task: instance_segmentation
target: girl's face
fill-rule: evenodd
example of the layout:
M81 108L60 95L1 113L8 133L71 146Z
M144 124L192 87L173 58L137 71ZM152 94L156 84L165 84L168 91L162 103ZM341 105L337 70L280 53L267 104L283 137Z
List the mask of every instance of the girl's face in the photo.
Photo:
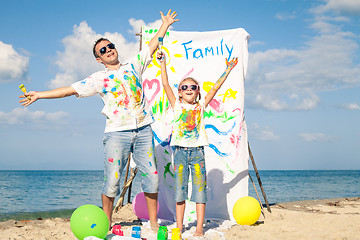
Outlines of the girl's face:
M184 101L189 104L193 104L195 101L199 93L199 86L193 81L189 79L190 80L184 80L179 87L179 97L183 99L183 101Z

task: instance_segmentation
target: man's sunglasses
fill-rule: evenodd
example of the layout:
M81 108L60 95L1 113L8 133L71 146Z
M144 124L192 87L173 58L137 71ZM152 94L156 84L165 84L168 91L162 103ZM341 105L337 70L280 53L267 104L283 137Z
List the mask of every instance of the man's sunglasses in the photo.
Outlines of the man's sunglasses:
M115 49L115 44L111 43L109 43L109 44L101 48L99 51L100 54L103 55L107 52L107 48L111 49Z
M198 89L198 85L181 85L180 88L182 91L185 91L189 88L194 91L196 91Z

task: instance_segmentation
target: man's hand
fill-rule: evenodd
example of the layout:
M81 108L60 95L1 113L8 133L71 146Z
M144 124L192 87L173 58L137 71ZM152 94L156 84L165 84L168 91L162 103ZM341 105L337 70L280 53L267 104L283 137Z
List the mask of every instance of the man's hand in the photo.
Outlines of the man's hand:
M27 93L23 93L25 94L18 97L21 98L25 98L21 100L18 102L22 104L21 105L26 107L33 103L39 99L39 93L35 91L31 91Z
M167 25L168 26L169 26L175 22L179 21L179 19L175 19L175 18L177 15L176 11L175 11L171 13L171 9L170 8L166 16L164 16L164 14L160 11L161 16L163 23Z
M164 37L170 25L171 25L175 22L179 21L179 19L175 19L175 18L177 15L176 11L172 12L171 13L171 9L170 9L165 17L161 11L160 10L161 17L163 22L161 26L154 37L153 37L149 43L150 53L151 57L153 55L158 47L159 41L158 42L159 37Z

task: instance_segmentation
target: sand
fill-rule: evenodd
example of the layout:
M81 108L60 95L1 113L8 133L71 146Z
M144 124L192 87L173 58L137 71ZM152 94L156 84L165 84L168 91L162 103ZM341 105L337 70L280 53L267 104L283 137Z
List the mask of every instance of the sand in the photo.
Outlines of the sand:
M280 239L337 239L341 240L360 239L360 197L347 198L320 200L316 200L282 203L271 206L271 213L264 209L265 217L262 215L257 223L251 226L243 226L231 223L230 221L221 222L211 221L205 225L205 237L199 239L255 239L259 240ZM69 219L52 218L54 219L16 221L12 220L0 223L0 239L14 240L21 239L64 239L71 240L76 238L71 232ZM121 224L122 228L126 234L130 234L132 226L142 226L143 236L149 239L156 239L156 234L151 232L147 222L141 223L133 213L131 205L127 204L114 217L114 222ZM182 237L192 239L191 236L195 229L193 226L188 226ZM116 239L115 235L108 235L108 239ZM171 224L167 226L170 229L176 225Z

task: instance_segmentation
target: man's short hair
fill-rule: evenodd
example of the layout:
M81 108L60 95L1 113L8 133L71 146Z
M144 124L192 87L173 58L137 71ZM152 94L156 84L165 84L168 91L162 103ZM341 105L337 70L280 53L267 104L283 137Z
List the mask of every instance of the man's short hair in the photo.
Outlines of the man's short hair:
M110 42L108 39L104 38L99 38L95 43L93 47L93 54L95 57L96 58L100 57L97 55L99 54L97 54L95 49L97 45L98 44L103 41L109 41Z

